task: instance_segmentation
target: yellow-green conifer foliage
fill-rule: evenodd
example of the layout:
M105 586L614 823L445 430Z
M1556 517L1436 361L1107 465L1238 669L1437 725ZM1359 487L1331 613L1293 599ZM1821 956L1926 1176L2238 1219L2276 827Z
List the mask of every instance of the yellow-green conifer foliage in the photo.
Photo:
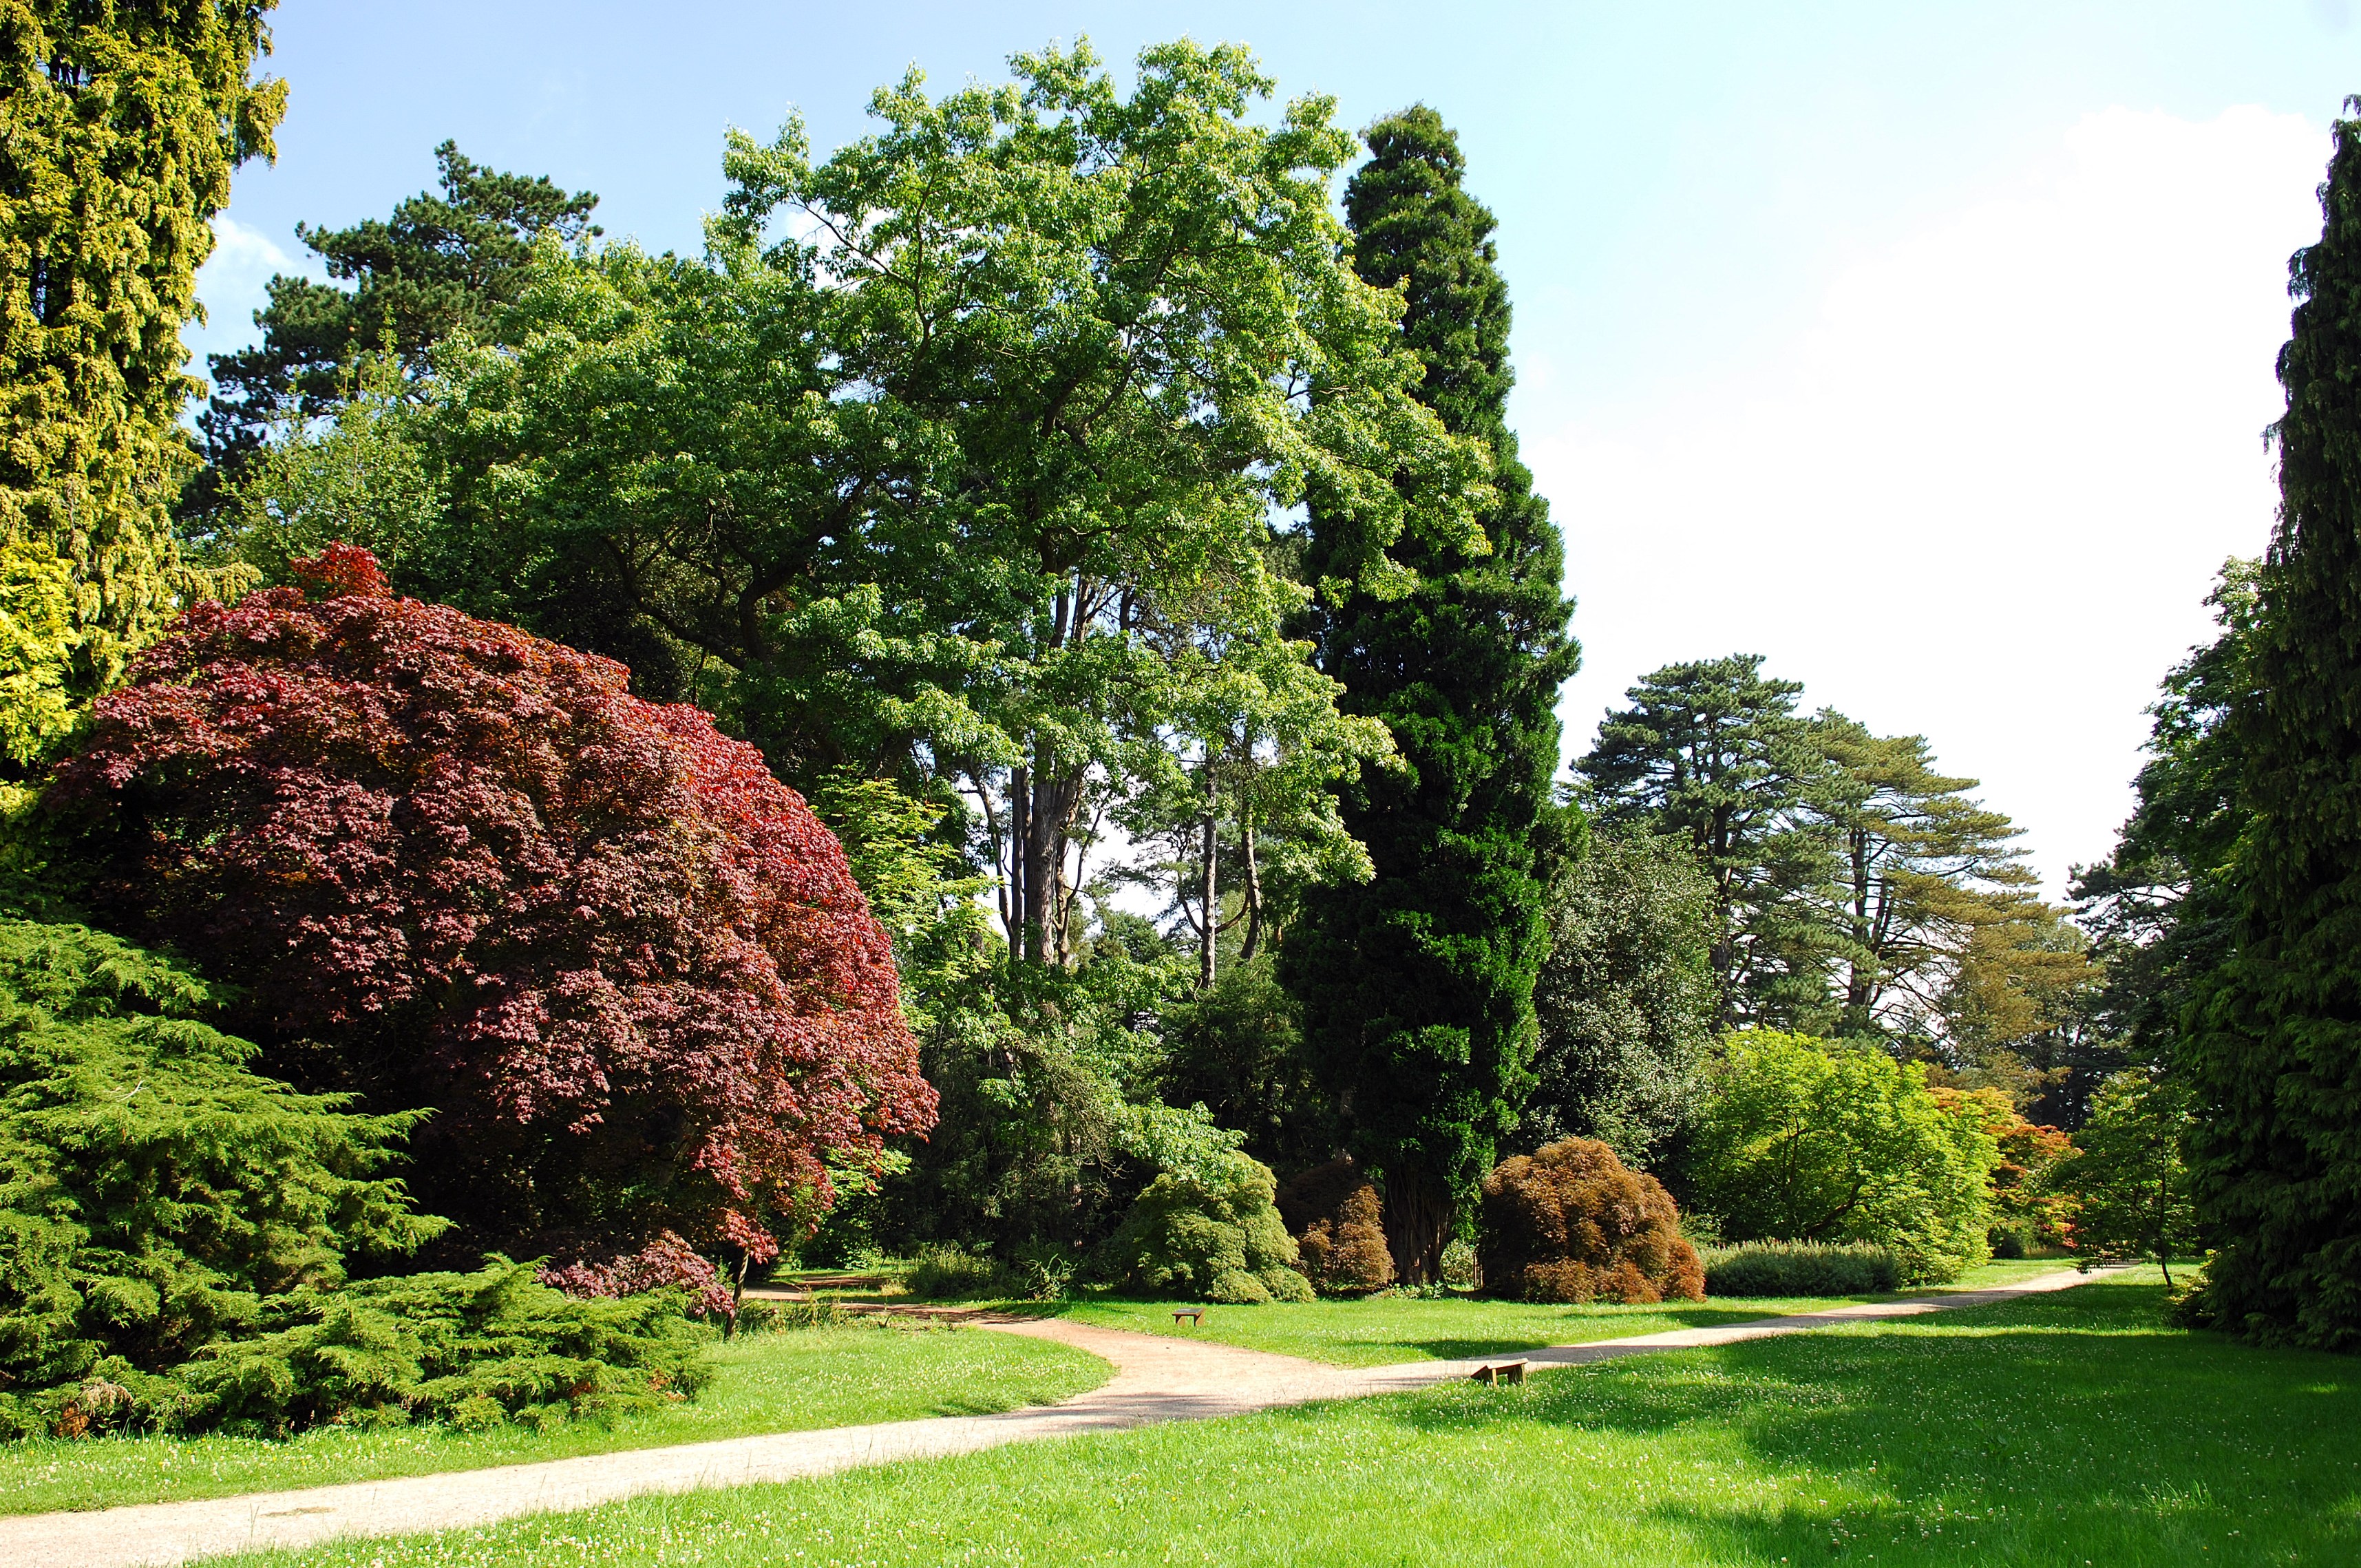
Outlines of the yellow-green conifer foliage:
M0 540L32 545L26 569L38 573L44 544L70 569L66 689L85 696L111 681L131 652L170 616L183 580L167 510L193 461L175 418L198 384L185 373L181 326L199 314L193 277L214 245L208 220L227 203L232 170L252 156L272 156L271 134L284 112L285 83L252 80L254 61L270 47L264 19L275 0L0 0ZM11 716L7 741L14 750L20 723Z

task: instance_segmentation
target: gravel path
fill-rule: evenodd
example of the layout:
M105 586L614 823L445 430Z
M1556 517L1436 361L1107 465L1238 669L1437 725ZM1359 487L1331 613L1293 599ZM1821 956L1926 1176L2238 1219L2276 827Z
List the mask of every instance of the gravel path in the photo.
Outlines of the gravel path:
M0 1568L141 1568L267 1546L299 1547L334 1536L397 1534L477 1526L523 1514L579 1509L647 1492L676 1492L777 1481L903 1460L945 1456L1015 1442L1126 1429L1158 1421L1212 1419L1290 1404L1415 1389L1469 1376L1484 1361L1422 1362L1356 1370L1203 1342L1041 1319L984 1323L994 1330L1058 1342L1104 1357L1118 1369L1108 1384L1061 1404L987 1416L933 1419L763 1436L268 1494L0 1519ZM2005 1288L1877 1303L1488 1358L1525 1360L1535 1367L1582 1365L1667 1349L1714 1345L1990 1304L2073 1286L2096 1276L2063 1271Z

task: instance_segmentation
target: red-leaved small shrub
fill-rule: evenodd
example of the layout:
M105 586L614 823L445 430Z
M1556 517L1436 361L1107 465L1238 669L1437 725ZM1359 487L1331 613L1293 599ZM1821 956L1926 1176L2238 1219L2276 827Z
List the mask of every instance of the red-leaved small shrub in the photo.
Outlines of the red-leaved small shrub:
M1513 1157L1495 1168L1483 1184L1480 1258L1485 1283L1499 1292L1532 1301L1651 1303L1667 1299L1703 1299L1704 1272L1694 1248L1680 1235L1677 1209L1669 1194L1653 1177L1632 1171L1602 1142L1575 1138L1551 1144L1531 1156Z
M1303 1270L1316 1288L1326 1294L1348 1294L1377 1289L1392 1282L1395 1274L1382 1226L1382 1201L1377 1188L1349 1155L1342 1157L1298 1175L1278 1191L1277 1205L1289 1231L1297 1238Z

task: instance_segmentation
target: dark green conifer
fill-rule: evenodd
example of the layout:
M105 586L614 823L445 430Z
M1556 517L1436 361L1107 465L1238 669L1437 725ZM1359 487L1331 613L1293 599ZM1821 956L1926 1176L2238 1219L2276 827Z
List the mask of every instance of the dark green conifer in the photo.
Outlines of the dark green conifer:
M1345 708L1386 721L1408 766L1399 773L1369 769L1344 794L1344 820L1372 853L1375 880L1314 894L1283 947L1284 977L1303 1003L1306 1050L1347 1124L1355 1154L1384 1178L1388 1241L1401 1279L1433 1280L1454 1217L1467 1211L1529 1085L1535 1038L1532 985L1546 948L1543 890L1563 829L1549 792L1558 758L1557 692L1578 663L1562 590L1563 543L1517 454L1506 420L1510 305L1492 242L1493 215L1460 188L1465 162L1455 136L1433 110L1419 105L1380 120L1367 133L1373 157L1351 180L1345 201L1359 275L1378 286L1406 285L1405 335L1426 365L1422 396L1450 430L1490 444L1499 499L1483 521L1492 553L1480 556L1407 542L1393 553L1422 579L1407 597L1385 602L1364 593L1314 612L1321 666L1345 685ZM1314 515L1306 565L1314 582L1352 530L1351 519Z
M2249 817L2231 872L2240 918L2237 952L2199 989L2182 1061L2200 1109L2189 1146L2200 1213L2216 1248L2200 1310L2215 1323L2256 1337L2361 1350L2361 118L2336 124L2321 240L2292 259L2293 329L2278 365L2289 405L2278 430L2283 505L2262 580L2245 688L2232 709L2244 753L2241 795ZM2361 99L2347 99L2347 115L2361 115Z

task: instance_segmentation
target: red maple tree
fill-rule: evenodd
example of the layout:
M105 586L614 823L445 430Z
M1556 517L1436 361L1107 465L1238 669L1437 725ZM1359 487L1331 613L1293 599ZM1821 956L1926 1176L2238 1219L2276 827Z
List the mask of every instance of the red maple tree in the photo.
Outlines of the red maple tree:
M702 711L631 697L622 665L444 607L392 597L368 553L337 545L296 569L304 586L196 606L136 663L129 685L99 701L87 746L60 769L46 799L80 827L96 860L92 900L104 913L243 990L236 1022L265 1043L270 1065L311 1087L359 1089L374 1108L434 1107L414 1144L413 1183L426 1205L465 1223L471 1241L553 1253L566 1282L594 1290L662 1273L716 1292L695 1254L770 1256L777 1227L807 1223L834 1201L831 1171L874 1166L884 1135L927 1131L937 1107L901 1014L889 942L853 881L840 843L750 746L723 738Z

